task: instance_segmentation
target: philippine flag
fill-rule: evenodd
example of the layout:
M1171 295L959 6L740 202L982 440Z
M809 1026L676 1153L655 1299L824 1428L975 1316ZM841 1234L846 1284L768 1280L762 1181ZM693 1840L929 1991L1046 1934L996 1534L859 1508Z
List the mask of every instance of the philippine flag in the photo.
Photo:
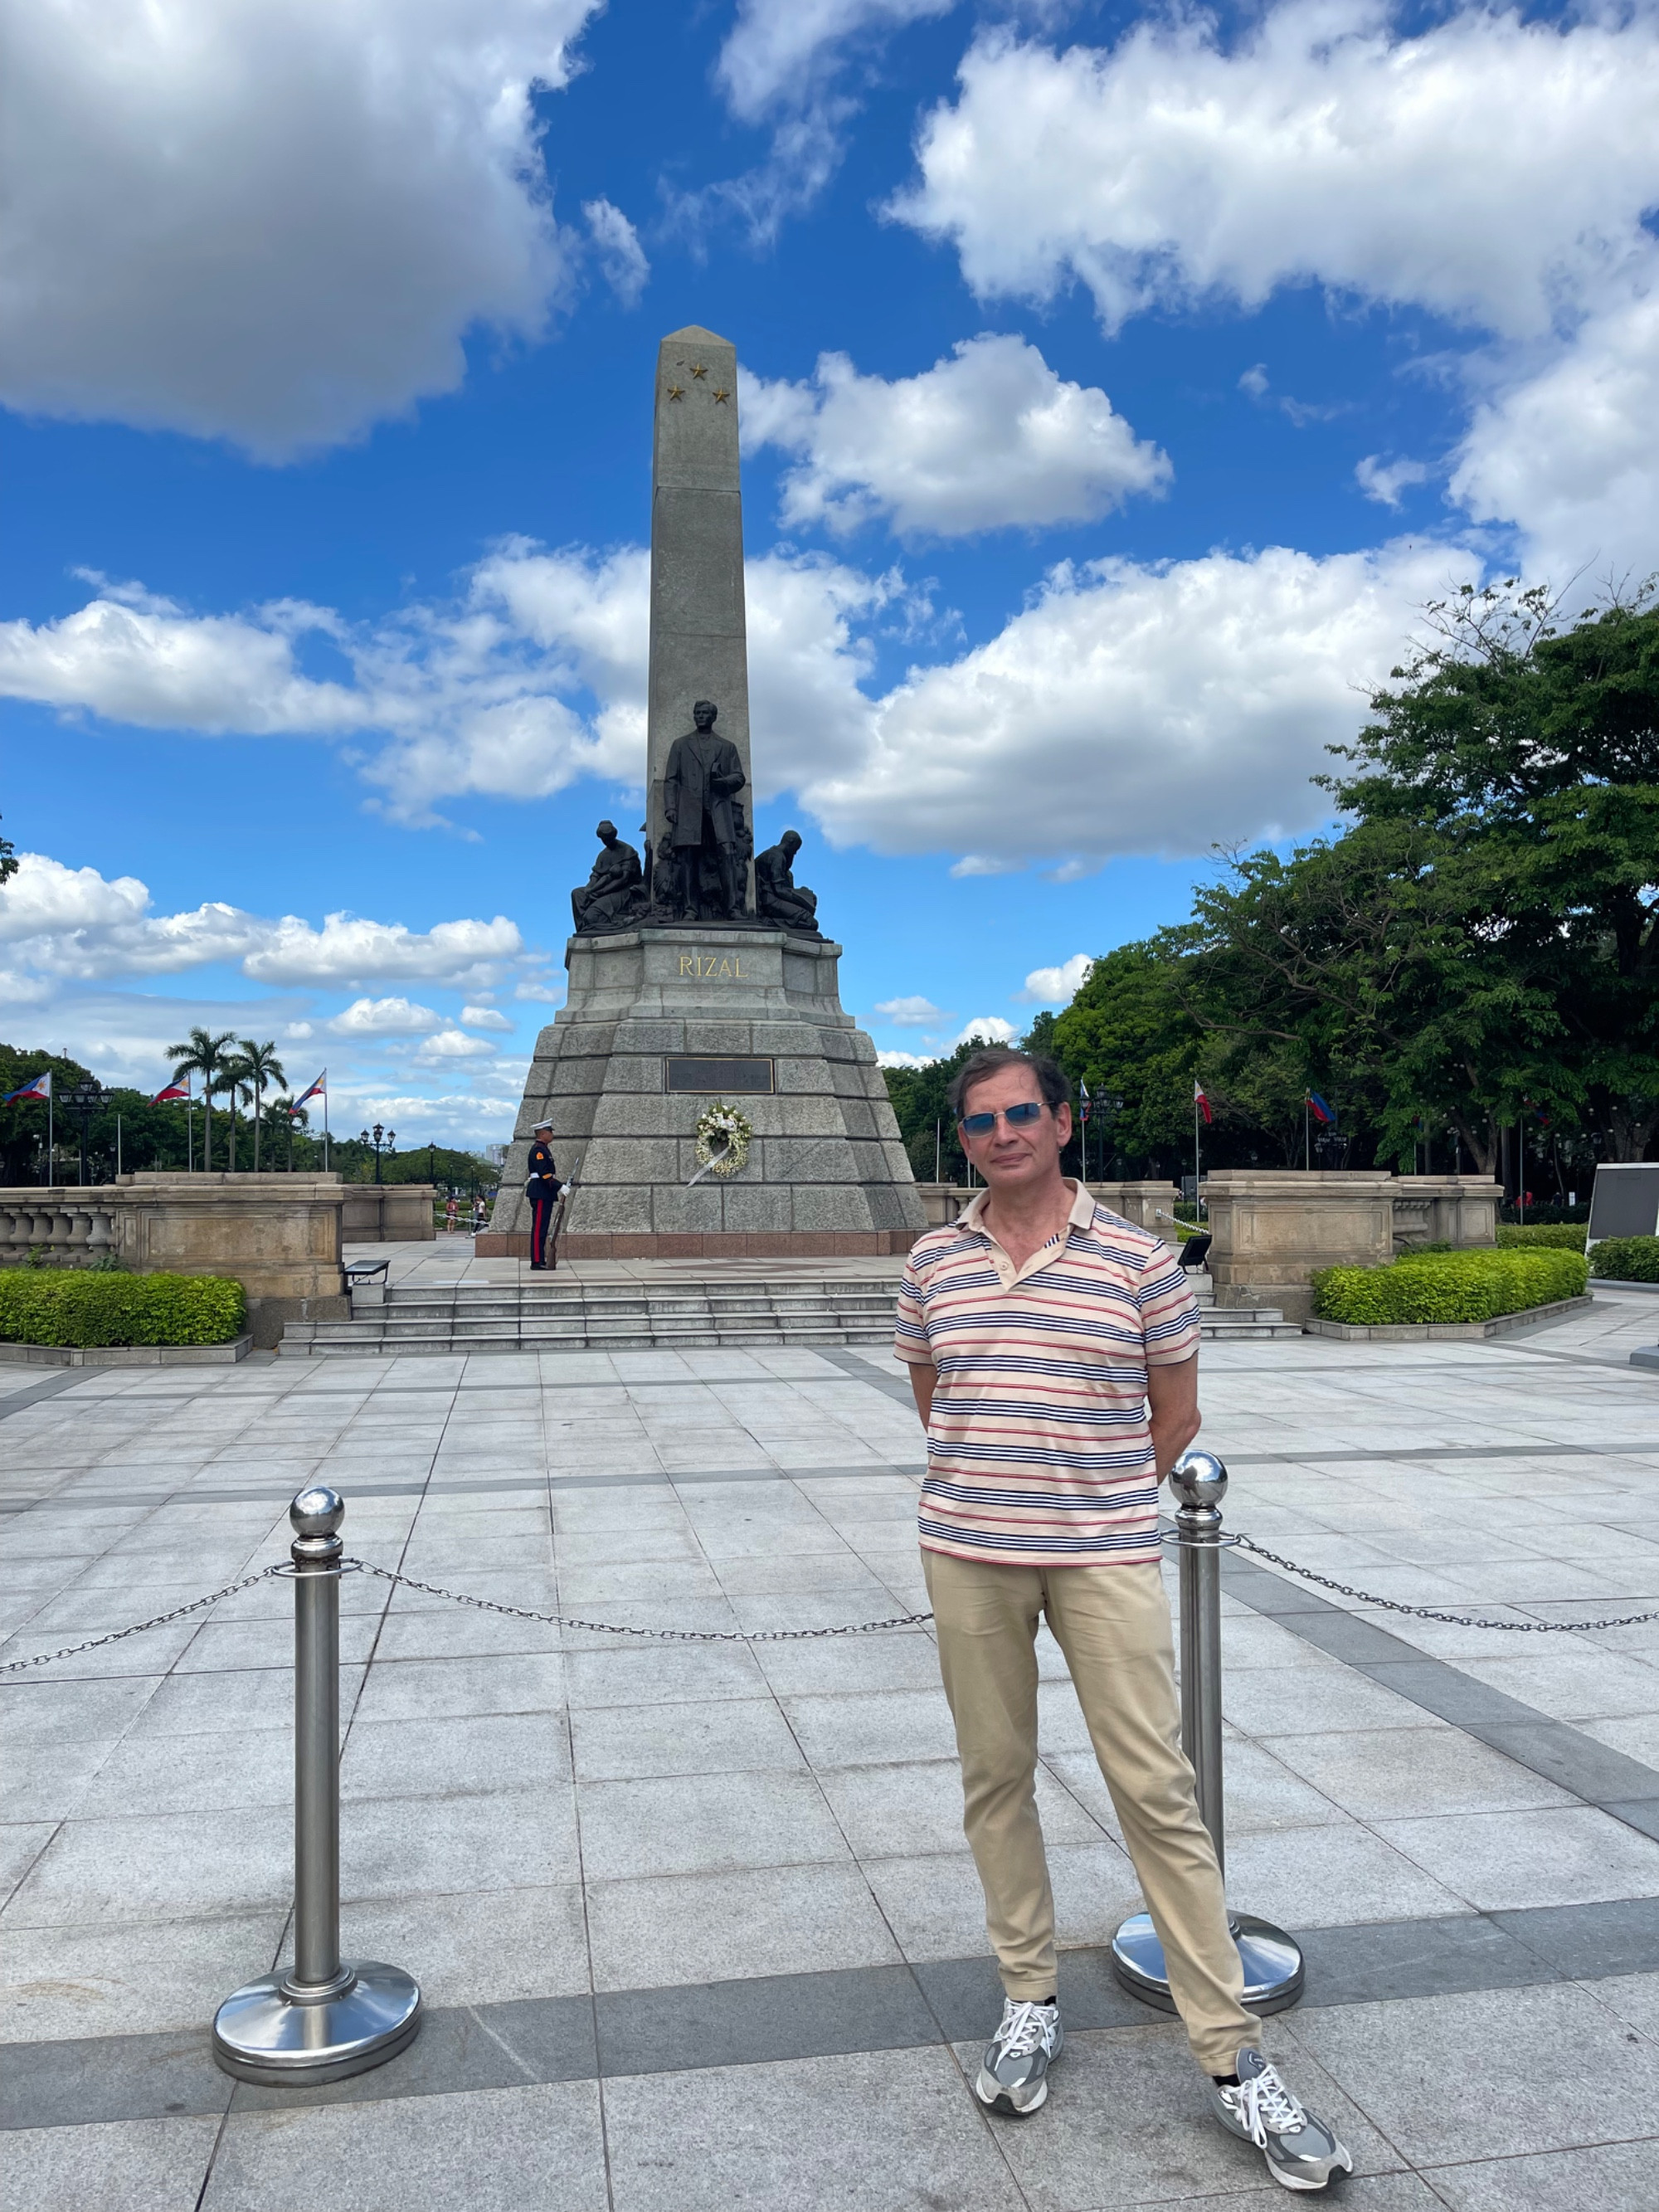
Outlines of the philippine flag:
M1335 1127L1337 1121L1336 1110L1318 1094L1310 1091L1307 1095L1307 1102L1316 1120L1323 1125Z
M1080 1121L1086 1125L1091 1117L1091 1100L1086 1085L1079 1079L1080 1108Z
M1212 1121L1212 1114L1211 1103L1195 1079L1194 1087L1194 1099L1195 1106L1202 1114L1205 1123L1209 1126Z
M174 1082L156 1093L152 1102L155 1103L174 1102L191 1103L191 1094L188 1085Z
M326 1091L326 1069L325 1068L311 1086L290 1104L288 1109L292 1116L313 1097Z
M52 1076L50 1068L0 1099L0 1105L17 1101L48 1101L52 1096Z

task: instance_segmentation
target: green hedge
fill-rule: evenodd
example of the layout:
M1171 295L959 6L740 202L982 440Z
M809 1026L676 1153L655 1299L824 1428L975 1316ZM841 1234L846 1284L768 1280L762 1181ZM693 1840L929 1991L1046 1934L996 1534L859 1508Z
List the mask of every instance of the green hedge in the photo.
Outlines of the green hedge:
M1659 1282L1659 1237L1637 1236L1599 1240L1590 1260L1592 1272L1598 1279L1640 1282Z
M1495 1234L1498 1249L1556 1249L1583 1252L1587 1236L1587 1226L1571 1224L1499 1224Z
M1455 1324L1481 1322L1583 1294L1588 1279L1588 1263L1579 1254L1546 1249L1526 1251L1466 1250L1441 1255L1411 1254L1380 1268L1335 1267L1316 1272L1312 1279L1317 1316L1352 1325Z
M29 1269L0 1273L0 1341L67 1347L210 1344L228 1341L243 1333L246 1302L240 1282L230 1278L156 1273L141 1276L78 1270Z

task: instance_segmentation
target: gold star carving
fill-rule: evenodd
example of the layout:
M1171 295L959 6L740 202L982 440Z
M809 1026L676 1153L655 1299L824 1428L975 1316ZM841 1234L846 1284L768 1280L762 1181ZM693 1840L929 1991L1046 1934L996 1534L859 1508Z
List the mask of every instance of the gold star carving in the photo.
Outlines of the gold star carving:
M690 374L694 379L702 379L707 375L706 365L697 364L691 367Z
M728 391L718 388L714 388L712 393L712 397L716 403L725 403L728 401L730 395Z
M667 397L672 401L678 401L684 398L684 388L675 385L671 385L667 390Z

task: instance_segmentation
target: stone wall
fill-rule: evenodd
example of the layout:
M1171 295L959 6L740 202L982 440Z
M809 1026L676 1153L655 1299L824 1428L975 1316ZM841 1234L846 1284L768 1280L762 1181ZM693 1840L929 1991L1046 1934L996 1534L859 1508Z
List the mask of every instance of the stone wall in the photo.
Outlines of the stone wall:
M1413 1176L1394 1179L1394 1240L1397 1250L1426 1243L1448 1243L1461 1249L1494 1245L1503 1187L1495 1180L1473 1176Z
M134 1173L104 1186L0 1188L0 1265L19 1265L40 1253L51 1266L87 1267L107 1253L129 1272L226 1275L241 1281L248 1300L249 1331L260 1348L275 1346L288 1320L343 1319L349 1311L341 1264L343 1188L337 1175L228 1174Z
M345 1244L431 1241L435 1237L435 1186L429 1184L377 1185L354 1183L343 1185L343 1241Z
M1212 1172L1203 1183L1208 1222L1213 1239L1208 1261L1218 1306L1278 1305L1291 1320L1306 1321L1312 1316L1311 1277L1317 1269L1337 1265L1374 1266L1390 1262L1399 1249L1431 1241L1474 1248L1494 1243L1498 1185L1478 1177L1395 1177L1383 1171L1249 1171Z

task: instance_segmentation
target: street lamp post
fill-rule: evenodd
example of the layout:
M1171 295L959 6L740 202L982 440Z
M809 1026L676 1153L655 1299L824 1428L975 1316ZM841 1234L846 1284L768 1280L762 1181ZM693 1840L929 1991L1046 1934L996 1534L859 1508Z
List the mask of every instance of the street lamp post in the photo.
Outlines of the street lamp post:
M67 1103L78 1117L80 1126L78 1182L83 1188L88 1182L88 1146L91 1116L104 1103L104 1091L93 1078L82 1078L70 1094Z
M395 1151L395 1131L385 1128L377 1122L372 1131L366 1129L362 1132L360 1140L366 1147L372 1146L374 1156L374 1181L377 1186L381 1183L381 1155L383 1147L389 1155Z

